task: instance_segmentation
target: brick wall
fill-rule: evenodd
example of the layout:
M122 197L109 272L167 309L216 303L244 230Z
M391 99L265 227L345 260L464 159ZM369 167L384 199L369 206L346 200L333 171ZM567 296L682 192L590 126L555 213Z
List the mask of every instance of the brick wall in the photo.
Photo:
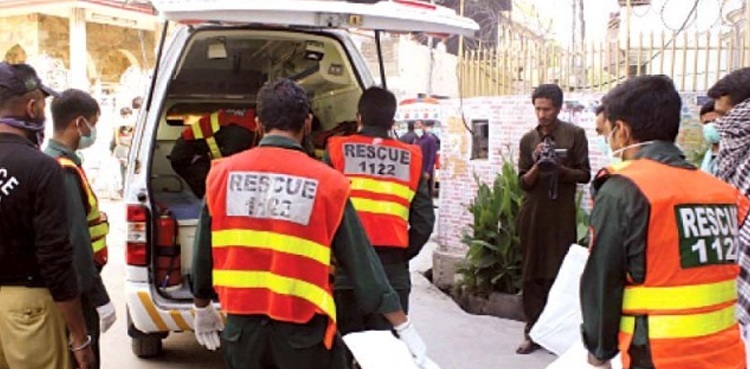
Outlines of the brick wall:
M502 97L484 97L449 101L445 104L443 116L449 117L444 124L441 141L441 153L439 227L438 238L442 251L453 253L465 253L466 249L460 242L462 232L473 221L466 207L475 195L476 187L474 176L476 175L484 182L491 183L502 164L503 156L513 155L513 159L517 162L518 144L525 133L536 126L536 118L528 96L504 96ZM588 137L592 175L607 162L593 140L596 139L594 109L601 97L597 94L573 94L565 98L566 103L559 117L563 120L572 122L584 128ZM677 143L687 152L698 149L702 144L702 131L697 118L699 106L695 105L696 94L683 94L683 126ZM471 160L472 139L461 118L461 111L469 128L472 120L489 120L489 159ZM581 190L588 191L588 187L581 186ZM570 109L577 105L579 109Z

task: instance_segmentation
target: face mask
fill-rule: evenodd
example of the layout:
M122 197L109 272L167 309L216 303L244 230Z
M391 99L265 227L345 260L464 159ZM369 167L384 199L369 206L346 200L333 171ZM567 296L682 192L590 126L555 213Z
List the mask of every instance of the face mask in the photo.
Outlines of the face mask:
M21 120L13 118L0 118L0 124L5 124L25 131L29 133L29 136L27 136L37 147L40 146L43 141L44 137L44 132L45 126L43 120L40 124L38 121Z
M603 155L609 163L607 165L615 164L623 161L619 158L613 157L611 148L608 142L607 137L603 136L599 136L595 138L596 144L599 148Z
M419 136L422 136L424 134L424 130L420 128L421 129L415 129L415 133Z
M706 142L712 145L720 142L721 138L719 131L716 127L715 123L708 123L703 126L703 132L704 138Z
M622 158L623 153L627 150L638 147L645 146L646 146L653 143L655 141L646 141L648 142L644 142L626 146L617 150L612 151L612 155L613 161L616 157L617 158L621 161L626 159Z
M79 145L78 149L80 150L85 149L91 147L95 143L96 139L96 127L90 125L86 119L82 117L81 118L86 125L90 132L89 136L84 136L81 132L78 126L78 132L80 136Z

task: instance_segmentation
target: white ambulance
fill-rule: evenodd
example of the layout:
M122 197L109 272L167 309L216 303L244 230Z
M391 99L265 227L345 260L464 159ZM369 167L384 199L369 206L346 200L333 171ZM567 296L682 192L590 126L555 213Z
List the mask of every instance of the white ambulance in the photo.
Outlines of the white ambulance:
M243 110L254 109L255 95L264 82L283 77L294 79L307 90L314 112L325 129L355 118L357 103L363 89L376 84L365 61L348 34L348 28L373 30L379 43L380 32L421 32L472 36L479 26L473 21L456 15L454 11L417 0L153 0L156 9L168 21L169 39L164 35L160 43L154 75L136 126L126 177L125 201L127 205L126 288L128 327L134 353L142 358L157 355L162 351L161 340L171 332L192 331L192 295L190 287L194 232L202 205L172 168L168 157L176 141L196 116L204 116L224 109Z

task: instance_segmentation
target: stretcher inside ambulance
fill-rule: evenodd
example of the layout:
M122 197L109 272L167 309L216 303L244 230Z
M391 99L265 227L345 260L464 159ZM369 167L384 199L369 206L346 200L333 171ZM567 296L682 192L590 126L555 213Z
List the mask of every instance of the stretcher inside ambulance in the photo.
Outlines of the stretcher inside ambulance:
M136 126L126 176L125 200L127 205L126 288L128 322L133 352L140 357L154 356L162 350L161 339L171 332L192 330L192 294L190 288L194 236L203 202L172 167L170 157L176 142L193 126L217 113L232 111L253 111L257 92L266 81L290 77L306 90L321 130L330 130L340 123L355 120L358 99L364 89L376 84L367 65L348 33L348 28L406 32L428 32L471 35L478 27L475 22L458 16L450 10L415 0L385 0L370 5L361 1L325 0L262 0L242 1L220 0L154 0L154 5L170 23L171 38L162 38L157 64L144 105Z

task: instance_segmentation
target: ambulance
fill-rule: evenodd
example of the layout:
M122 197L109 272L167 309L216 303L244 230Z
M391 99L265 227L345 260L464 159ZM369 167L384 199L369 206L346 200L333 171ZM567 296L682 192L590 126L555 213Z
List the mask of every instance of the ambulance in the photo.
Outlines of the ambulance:
M203 202L193 194L183 179L171 169L169 155L177 139L200 117L220 111L253 111L258 90L266 81L290 77L307 91L313 111L325 130L355 118L357 103L363 90L376 84L371 71L349 35L349 29L372 30L379 46L381 32L421 32L435 34L472 36L479 27L474 21L458 16L453 10L415 0L154 0L153 4L165 21L164 33L159 44L157 62L143 106L138 117L128 161L124 199L127 207L126 294L128 333L132 340L132 352L139 357L152 357L162 352L162 339L173 332L192 332L193 326L191 283L194 234ZM380 55L381 81L385 82Z

